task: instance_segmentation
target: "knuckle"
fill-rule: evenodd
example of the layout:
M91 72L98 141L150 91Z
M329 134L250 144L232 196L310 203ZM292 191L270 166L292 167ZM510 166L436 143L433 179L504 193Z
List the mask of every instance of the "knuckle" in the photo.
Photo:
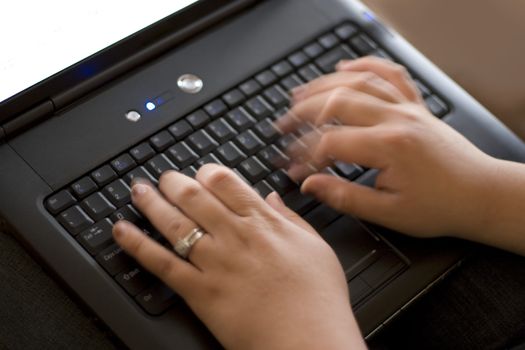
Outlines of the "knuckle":
M171 256L161 256L163 257L159 257L158 268L158 272L160 276L167 276L172 275L176 268L175 265L175 261L173 257Z
M167 229L169 233L176 233L181 230L182 224L179 219L178 221L176 218L170 218L166 226L166 230Z
M179 188L179 196L183 201L186 200L191 200L196 197L201 193L201 187L197 182L193 181L192 181Z
M206 187L216 187L224 183L232 180L232 174L226 167L211 166L207 167L205 164L199 171L203 171L202 182Z
M393 72L397 77L405 79L410 76L409 75L408 71L403 65L397 64L393 64L392 69Z
M406 147L413 146L417 139L418 135L416 128L408 125L401 125L403 126L392 127L387 130L383 131L382 138L385 143L391 146L400 147Z
M144 245L146 241L145 237L141 236L140 236L136 238L136 239L130 246L130 250L132 254L136 256L140 256L143 254L144 250Z
M367 72L363 72L358 75L355 83L357 87L361 87L362 88L368 86L379 78L376 74L370 71L365 71Z

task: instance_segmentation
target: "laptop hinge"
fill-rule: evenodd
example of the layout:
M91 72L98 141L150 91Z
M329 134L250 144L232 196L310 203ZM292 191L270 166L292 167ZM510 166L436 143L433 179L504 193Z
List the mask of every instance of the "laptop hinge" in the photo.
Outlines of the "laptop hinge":
M0 139L5 138L11 137L41 122L49 117L55 110L53 102L51 100L47 100L30 109L20 115L16 118L0 126L1 129L0 134Z

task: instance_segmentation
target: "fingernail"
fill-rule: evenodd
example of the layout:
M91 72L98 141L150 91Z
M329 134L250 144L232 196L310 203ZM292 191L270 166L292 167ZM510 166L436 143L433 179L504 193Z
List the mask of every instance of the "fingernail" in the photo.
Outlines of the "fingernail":
M280 203L280 204L285 205L285 204L278 192L275 191L270 194Z
M143 183L135 183L132 187L132 195L135 196L139 196L143 195L148 191L149 187L149 186Z
M300 101L304 95L307 89L307 85L301 85L296 87L291 90L292 97L295 102Z
M351 64L351 61L349 60L343 60L339 61L336 65L336 70L344 69L350 62Z
M125 225L126 224L121 221L117 223L116 223L113 228L113 234L115 238L119 239L125 236L126 232Z

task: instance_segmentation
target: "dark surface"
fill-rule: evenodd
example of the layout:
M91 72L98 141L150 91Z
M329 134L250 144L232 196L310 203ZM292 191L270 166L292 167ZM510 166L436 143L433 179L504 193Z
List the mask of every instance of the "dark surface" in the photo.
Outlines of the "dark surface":
M498 250L484 247L479 247L472 257L427 295L411 307L370 343L371 350L406 349L508 349L523 343L525 339L525 258Z

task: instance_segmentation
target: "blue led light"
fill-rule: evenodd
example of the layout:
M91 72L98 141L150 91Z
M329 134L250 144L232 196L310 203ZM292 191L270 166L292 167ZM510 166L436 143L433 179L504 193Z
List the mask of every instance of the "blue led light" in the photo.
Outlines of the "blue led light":
M147 102L145 106L147 110L151 111L155 109L156 107L155 103L151 102Z

